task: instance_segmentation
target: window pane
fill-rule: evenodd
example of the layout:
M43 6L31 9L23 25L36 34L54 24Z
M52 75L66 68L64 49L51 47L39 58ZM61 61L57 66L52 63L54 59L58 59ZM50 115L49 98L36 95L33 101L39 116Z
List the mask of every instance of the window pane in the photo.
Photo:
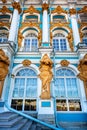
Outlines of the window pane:
M56 103L56 110L59 111L67 111L67 107L66 100L58 100L57 98Z
M81 111L81 107L80 100L69 100L69 110L72 111Z

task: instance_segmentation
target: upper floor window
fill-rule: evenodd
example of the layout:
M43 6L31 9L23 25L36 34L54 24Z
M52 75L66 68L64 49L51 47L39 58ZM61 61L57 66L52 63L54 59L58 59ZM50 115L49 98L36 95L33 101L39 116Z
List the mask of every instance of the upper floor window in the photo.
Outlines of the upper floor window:
M28 52L29 51L37 51L38 49L38 40L36 35L31 33L30 35L29 33L29 35L25 37L24 44L24 51Z
M83 22L87 22L87 14L85 13L81 14L80 15L80 21Z
M56 52L57 51L66 51L67 50L67 46L66 39L64 35L60 33L59 33L55 35L54 34L53 41L53 46Z
M87 33L85 33L83 38L83 42L87 47Z
M53 17L53 21L54 23L61 22L67 22L66 17L63 15L54 15Z

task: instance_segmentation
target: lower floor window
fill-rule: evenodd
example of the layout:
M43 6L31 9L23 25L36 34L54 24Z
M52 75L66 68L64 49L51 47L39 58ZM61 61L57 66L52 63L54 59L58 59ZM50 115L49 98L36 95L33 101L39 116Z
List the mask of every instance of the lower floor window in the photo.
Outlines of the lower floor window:
M20 99L12 99L11 106L13 108L20 111L36 111L36 99L24 99L26 100Z
M80 100L74 99L67 100L65 99L59 99L61 100L57 99L56 100L56 110L59 111L81 111L81 107Z

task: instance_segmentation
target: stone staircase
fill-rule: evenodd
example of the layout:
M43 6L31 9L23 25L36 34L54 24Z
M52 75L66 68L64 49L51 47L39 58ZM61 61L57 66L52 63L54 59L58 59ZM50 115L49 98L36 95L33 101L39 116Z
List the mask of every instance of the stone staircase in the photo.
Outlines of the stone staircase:
M43 126L39 125L41 126L37 125L39 124L31 120L25 118L13 112L2 112L4 113L0 113L0 130L52 130L46 127L44 129Z

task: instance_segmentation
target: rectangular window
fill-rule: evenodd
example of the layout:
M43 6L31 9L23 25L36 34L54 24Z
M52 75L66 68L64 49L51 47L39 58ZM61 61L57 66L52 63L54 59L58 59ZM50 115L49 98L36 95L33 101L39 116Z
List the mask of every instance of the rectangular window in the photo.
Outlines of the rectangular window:
M25 100L24 109L26 111L36 111L36 100L34 99L27 99Z
M57 98L56 103L56 110L59 111L67 111L67 107L66 100L58 100Z
M22 99L16 100L17 99L13 99L11 103L11 107L19 111L22 111L23 101Z

